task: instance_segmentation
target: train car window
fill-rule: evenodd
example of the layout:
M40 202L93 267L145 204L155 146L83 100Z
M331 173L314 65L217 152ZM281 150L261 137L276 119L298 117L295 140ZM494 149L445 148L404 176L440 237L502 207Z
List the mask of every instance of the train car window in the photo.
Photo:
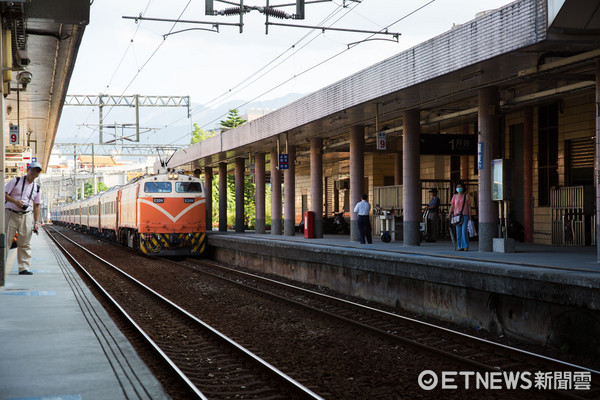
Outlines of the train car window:
M202 188L199 182L176 182L176 192L181 193L200 193L202 192Z
M147 193L170 193L172 190L171 182L146 182L144 186L144 192Z

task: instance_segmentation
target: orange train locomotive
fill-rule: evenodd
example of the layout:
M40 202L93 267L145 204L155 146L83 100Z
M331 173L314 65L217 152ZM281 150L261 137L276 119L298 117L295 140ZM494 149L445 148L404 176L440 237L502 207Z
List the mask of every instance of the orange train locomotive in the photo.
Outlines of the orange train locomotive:
M172 172L147 175L133 180L126 185L113 187L107 191L85 199L54 208L51 212L51 217L54 223L62 224L106 237L129 247L141 250L144 254L161 256L180 255L199 255L204 252L206 245L206 223L204 186L201 180L197 178Z

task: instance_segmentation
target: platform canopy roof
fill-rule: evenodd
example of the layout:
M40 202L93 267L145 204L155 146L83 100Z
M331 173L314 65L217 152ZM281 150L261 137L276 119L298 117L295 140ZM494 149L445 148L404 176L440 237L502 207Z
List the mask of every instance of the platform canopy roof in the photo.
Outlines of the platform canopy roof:
M169 163L170 167L188 165L194 168L208 166L252 153L269 152L275 148L277 141L297 145L296 155L308 157L309 142L312 137L323 137L325 152L342 154L348 151L348 134L352 125L365 126L366 151L374 151L377 130L387 132L389 151L401 151L402 115L405 110L420 109L422 133L438 133L446 128L477 121L478 89L491 86L498 87L500 112L506 113L545 101L557 101L568 93L593 89L595 85L595 63L600 57L600 0L520 0L486 13L453 29L306 96L269 114L175 153Z
M65 97L85 28L89 21L90 0L50 0L10 1L0 0L0 10L2 17L3 36L8 37L7 31L10 31L10 41L6 40L2 44L5 50L4 65L12 68L10 80L4 87L5 98L4 109L6 121L5 135L6 153L17 152L30 148L33 156L46 168L54 142ZM19 125L20 140L18 146L10 146L8 125ZM9 78L5 73L5 81Z

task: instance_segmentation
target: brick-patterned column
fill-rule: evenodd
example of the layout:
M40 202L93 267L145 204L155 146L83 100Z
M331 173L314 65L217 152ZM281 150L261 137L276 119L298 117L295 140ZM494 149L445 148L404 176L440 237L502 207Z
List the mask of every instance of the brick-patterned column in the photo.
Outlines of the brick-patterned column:
M491 164L491 160L497 156L497 144L499 135L498 118L498 87L489 87L478 90L478 125L479 129L478 146L483 145L483 169L480 169L478 174L479 182L478 216L479 218L479 252L489 252L493 251L493 239L496 235L498 227L498 207L496 203L491 200L491 189L492 183Z
M270 154L271 189L272 187L271 196L271 235L282 235L282 204L281 181L281 174L278 168L278 150L273 150Z
M222 161L219 165L219 231L226 232L227 230L227 163Z
M257 153L255 156L255 233L265 234L265 153Z
M403 217L403 241L404 245L419 246L421 237L420 231L421 213L421 192L420 169L420 114L419 110L408 110L403 112Z
M361 124L356 126L352 126L350 132L350 201L351 229L351 241L360 241L360 236L358 228L358 216L354 212L354 208L361 200L364 184L364 128Z
M311 209L314 213L313 233L315 238L323 238L323 173L322 169L323 147L323 138L314 138L310 140L310 183Z

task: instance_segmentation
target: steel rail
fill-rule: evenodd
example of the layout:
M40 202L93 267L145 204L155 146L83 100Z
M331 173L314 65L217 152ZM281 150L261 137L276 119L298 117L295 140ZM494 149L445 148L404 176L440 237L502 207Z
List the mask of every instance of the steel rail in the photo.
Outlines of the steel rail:
M103 294L118 310L135 329L147 342L153 349L167 364L186 386L193 393L201 400L209 400L189 379L150 337L135 321L123 308L93 276L66 250L50 232L46 229L47 234L52 240L72 262L76 264L78 268L86 274L86 275ZM54 232L62 236L66 239L78 246L80 245L77 244L53 228Z
M330 301L344 305L359 308L373 313L395 318L415 324L441 331L463 338L480 342L480 343L504 349L558 364L564 367L574 368L591 373L600 377L600 371L579 365L570 363L557 359L531 352L470 335L447 328L393 313L350 301L296 286L275 280L246 272L229 268L225 266L206 262L207 261L194 260L193 263L203 264L213 268L218 268L234 274L242 275L254 279L259 280L307 294L317 297L324 298Z
M429 323L406 317L378 309L320 293L242 271L235 270L224 266L198 260L192 260L196 264L202 264L212 268L220 269L234 274L261 281L327 300L328 301L360 309L383 316L396 318L400 320L417 326L421 326L434 331L443 332L464 340L469 340L486 346L491 349L500 349L511 352L523 357L520 363L536 361L551 363L553 367L571 368L590 373L592 378L590 384L600 379L600 371L556 359L469 335ZM384 337L395 339L422 349L484 370L497 371L497 367L481 363L447 351L418 342L342 316L333 312L325 310L271 293L255 287L208 272L194 269L200 272L236 285L258 294L287 302L303 308L315 313L318 313L367 330ZM582 397L569 392L554 389L553 393L572 399L585 399L584 395L590 391L582 392ZM167 261L187 267L186 265L171 260Z
M220 340L236 350L244 356L249 358L273 375L277 377L292 389L306 397L311 399L324 400L324 399L281 371L209 325L204 322L178 305L112 264L77 243L61 233L55 230L55 232L96 259L109 266L130 280L146 290L201 326ZM178 374L187 383L189 382L198 394L200 399L207 399L180 370L133 320L83 267L53 238L55 242L94 282L98 286L141 333Z

